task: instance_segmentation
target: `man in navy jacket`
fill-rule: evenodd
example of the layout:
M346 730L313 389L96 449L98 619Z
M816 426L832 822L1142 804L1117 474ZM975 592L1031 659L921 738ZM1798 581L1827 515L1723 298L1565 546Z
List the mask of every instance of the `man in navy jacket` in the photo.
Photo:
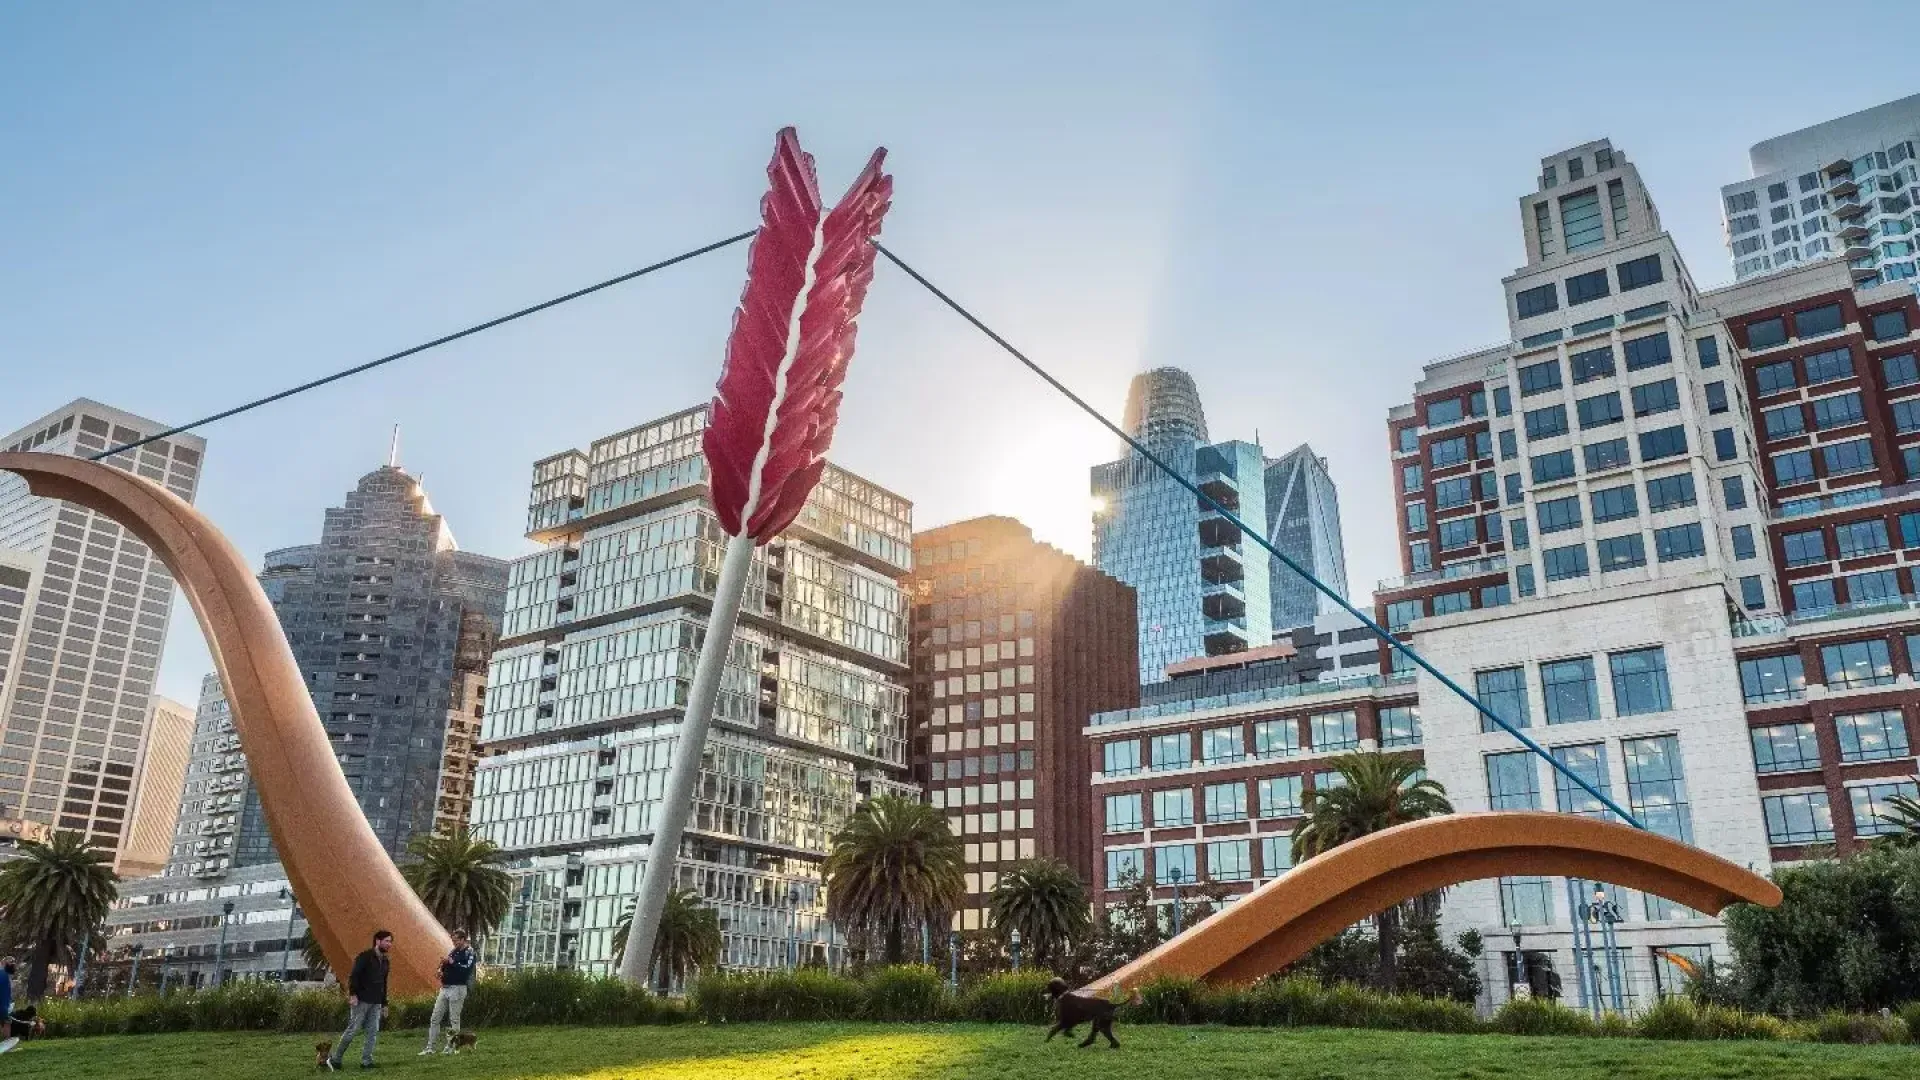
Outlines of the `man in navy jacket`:
M440 1052L446 1054L455 1053L455 1038L460 1030L463 1006L477 966L477 958L465 930L457 929L451 932L453 950L442 960L440 974L441 984L432 1013L425 1047L419 1056L434 1054L444 1020L447 1024L447 1038L445 1046Z

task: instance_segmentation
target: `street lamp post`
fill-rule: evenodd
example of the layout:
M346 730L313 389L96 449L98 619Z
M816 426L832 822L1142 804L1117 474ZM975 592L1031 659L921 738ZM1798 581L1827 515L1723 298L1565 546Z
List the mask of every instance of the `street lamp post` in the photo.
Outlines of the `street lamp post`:
M1510 998L1518 997L1518 989L1526 983L1525 960L1521 947L1522 941L1522 924L1516 916L1509 925L1513 946L1513 971L1510 986Z
M790 885L789 893L788 926L786 957L788 970L792 970L800 966L797 919L801 898L801 891L798 883Z
M930 966L930 949L931 937L929 924L923 919L920 926L920 937L923 967Z
M280 900L289 902L289 913L283 943L283 953L280 980L284 986L289 980L291 941L295 920L299 912L299 905L287 888L280 888L279 893Z
M1012 970L1017 973L1020 969L1021 935L1019 929L1015 928L1011 932L1010 938Z
M1605 954L1609 996L1612 1009L1616 1012L1622 1011L1622 974L1619 964L1615 926L1622 918L1617 904L1609 898L1603 885L1595 884L1592 909L1595 921L1601 925Z
M160 981L159 992L161 996L165 996L168 989L171 970L171 964L172 956L171 949L163 946L162 951L162 960L163 966L162 977Z
M1176 866L1169 869L1167 873L1173 888L1172 914L1173 930L1176 937L1182 933L1183 927L1183 915L1181 905L1180 885L1183 877L1183 872L1181 868Z
M140 945L132 945L131 950L131 964L129 981L126 996L132 998L137 988L139 965L142 950Z
M85 978L87 961L93 932L89 930L82 938L79 948L73 983L68 997L73 1000L78 1000L81 995L81 988Z
M958 971L961 947L961 935L958 930L950 931L948 940L950 952L950 985L956 992L959 986Z
M223 982L224 953L230 919L235 907L234 901L228 900L223 903L219 938L216 954L216 960L213 976L213 987L217 989Z

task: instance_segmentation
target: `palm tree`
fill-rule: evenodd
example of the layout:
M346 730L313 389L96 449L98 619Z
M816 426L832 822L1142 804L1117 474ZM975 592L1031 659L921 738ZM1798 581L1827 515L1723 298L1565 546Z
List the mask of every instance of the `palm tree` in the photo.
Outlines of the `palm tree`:
M330 970L326 954L314 935L311 925L303 929L298 947L304 963L312 979L316 981L323 981Z
M19 856L0 868L0 909L10 930L33 944L25 997L36 1000L44 995L50 966L75 948L103 922L117 897L118 876L112 871L109 857L88 847L80 833L58 832L46 843L27 841L18 845Z
M448 929L465 929L476 938L488 936L503 920L511 904L513 885L511 876L499 866L507 857L489 840L471 837L464 827L447 833L417 836L406 847L412 860L402 867L403 876L440 923Z
M1292 845L1296 863L1354 840L1405 823L1454 812L1442 785L1426 776L1423 766L1409 757L1376 753L1351 753L1330 760L1345 783L1314 788L1305 807L1306 819L1294 833ZM1396 982L1395 961L1400 910L1398 904L1379 912L1376 918L1381 984L1391 992Z
M896 796L878 795L861 804L836 835L824 867L827 883L827 915L851 934L879 934L884 937L887 962L897 964L904 959L904 930L917 923L931 925L944 919L964 895L964 865L961 841L950 832L945 817L931 806Z
M1886 800L1886 808L1878 816L1893 830L1882 835L1879 842L1888 846L1905 848L1920 846L1920 799L1903 795L1895 795ZM1920 777L1915 777L1916 784L1920 784Z
M1091 930L1090 903L1086 889L1071 868L1057 859L1042 858L1024 861L1002 873L992 892L989 909L992 928L1004 939L1017 929L1036 966L1043 967L1069 950Z
M691 891L675 889L668 894L658 927L650 967L659 972L661 991L665 991L675 979L683 979L692 972L716 966L722 949L722 940L716 912ZM630 902L617 921L612 940L613 960L617 966L627 949L635 907Z

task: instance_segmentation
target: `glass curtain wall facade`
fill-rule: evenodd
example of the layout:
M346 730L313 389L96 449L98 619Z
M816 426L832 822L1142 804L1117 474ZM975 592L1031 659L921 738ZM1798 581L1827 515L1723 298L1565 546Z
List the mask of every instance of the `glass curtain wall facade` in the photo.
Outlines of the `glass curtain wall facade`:
M502 637L492 657L471 827L513 855L517 891L505 925L485 945L485 963L612 970L612 933L638 883L705 627L726 538L709 508L700 439L708 414L705 405L598 440L586 452L572 451L535 463L527 534L547 547L512 564ZM883 792L919 797L907 778L907 595L900 583L912 565L910 503L831 465L794 526L757 552L703 758L693 817L678 854L676 887L693 890L720 914L727 966L772 968L842 951L844 944L825 923L820 868L831 838L861 799Z
M1266 523L1269 540L1283 553L1345 598L1348 588L1338 494L1325 460L1305 444L1266 464L1265 472ZM1299 575L1272 558L1270 572L1272 599L1271 627L1277 632L1312 624L1317 617L1340 609Z
M1129 451L1122 459L1093 467L1090 483L1095 502L1093 553L1098 569L1134 587L1137 595L1140 669L1143 683L1162 681L1169 664L1198 656L1224 654L1270 643L1273 633L1270 558L1224 516L1207 508L1189 491L1142 456ZM1264 460L1258 444L1243 442L1207 443L1205 422L1191 378L1177 369L1163 368L1136 376L1130 388L1126 416L1129 432L1165 463L1241 519L1262 528L1267 520Z

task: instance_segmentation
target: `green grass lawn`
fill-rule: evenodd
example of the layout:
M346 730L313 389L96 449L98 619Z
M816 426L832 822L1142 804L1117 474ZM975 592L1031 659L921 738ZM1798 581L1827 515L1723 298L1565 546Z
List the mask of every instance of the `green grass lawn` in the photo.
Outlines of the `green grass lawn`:
M415 1080L494 1080L498 1078L581 1078L585 1080L785 1080L893 1080L897 1078L981 1078L1005 1080L1227 1080L1238 1077L1359 1080L1412 1080L1416 1078L1513 1078L1517 1080L1650 1080L1654 1078L1856 1078L1866 1080L1920 1077L1920 1047L1859 1047L1754 1043L1668 1043L1640 1040L1427 1035L1332 1029L1122 1028L1122 1049L1079 1049L1058 1039L1044 1044L1041 1030L1001 1025L754 1024L725 1027L542 1028L483 1031L477 1050L455 1057L417 1058L422 1032L391 1031L380 1041L377 1076ZM0 1075L9 1080L265 1080L313 1074L313 1036L196 1033L50 1040L32 1043L0 1059ZM359 1075L357 1044L344 1075Z

